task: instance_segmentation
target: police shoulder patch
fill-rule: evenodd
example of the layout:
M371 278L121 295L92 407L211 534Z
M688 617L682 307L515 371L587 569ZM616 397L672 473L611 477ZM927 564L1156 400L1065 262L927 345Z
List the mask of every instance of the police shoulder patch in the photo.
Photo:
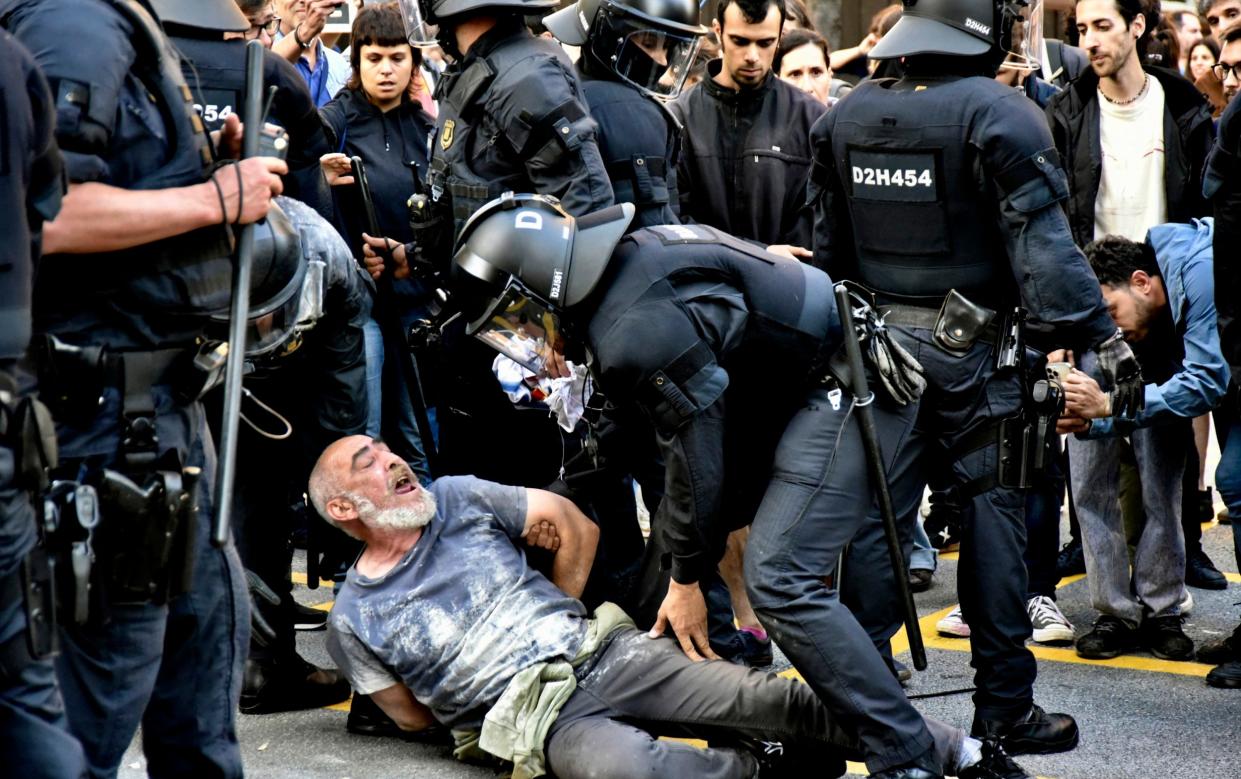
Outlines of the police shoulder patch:
M454 140L455 120L447 119L440 131L440 146L442 150L448 150L451 146Z

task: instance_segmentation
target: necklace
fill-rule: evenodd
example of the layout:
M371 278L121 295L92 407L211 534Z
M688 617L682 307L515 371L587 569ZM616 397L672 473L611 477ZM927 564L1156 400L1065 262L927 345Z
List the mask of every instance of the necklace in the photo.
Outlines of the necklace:
M1122 106L1131 104L1138 100L1146 93L1150 79L1149 74L1144 74L1144 82L1139 92L1130 98L1122 100L1115 99L1108 96L1100 87L1099 91L1103 96L1106 101L1114 105Z

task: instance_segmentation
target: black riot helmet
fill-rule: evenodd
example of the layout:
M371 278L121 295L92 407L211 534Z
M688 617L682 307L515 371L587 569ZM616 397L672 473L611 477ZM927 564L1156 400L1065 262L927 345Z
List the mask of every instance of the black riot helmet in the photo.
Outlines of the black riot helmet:
M408 40L411 45L417 47L438 45L438 31L440 26L450 22L452 17L489 10L514 13L522 15L538 15L554 9L559 0L397 0L404 21Z
M904 0L901 19L870 51L869 58L879 60L921 55L940 55L970 57L988 57L997 65L1026 70L1038 69L1041 57L1043 0Z
M233 0L149 0L150 5L161 22L168 23L205 30L211 30L223 32L248 32L252 26Z
M699 8L696 0L576 0L578 1L545 18L544 24L561 43L582 47L589 68L602 68L654 97L673 99L680 92L702 40L708 31L699 21Z
M298 345L299 323L309 266L303 256L299 234L278 204L273 203L266 218L255 224L253 268L251 280L249 317L247 321L245 354L252 359L292 351ZM211 315L207 331L209 337L227 340L232 289L220 290L224 297Z
M453 303L467 317L467 332L539 375L554 352L564 354L563 314L585 300L596 288L636 210L627 202L577 219L566 212L554 197L509 192L483 206L467 221L458 240L450 276Z

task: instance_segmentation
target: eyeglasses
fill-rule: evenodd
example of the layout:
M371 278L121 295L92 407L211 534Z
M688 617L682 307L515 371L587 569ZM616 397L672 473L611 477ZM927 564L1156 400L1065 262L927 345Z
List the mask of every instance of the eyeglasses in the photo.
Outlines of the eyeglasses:
M1229 64L1220 62L1212 66L1212 70L1215 76L1222 82L1226 81L1230 74L1241 80L1241 63Z
M260 23L252 23L249 32L244 36L249 39L257 39L263 31L270 35L274 35L280 27L281 17L276 17L272 17L268 20Z

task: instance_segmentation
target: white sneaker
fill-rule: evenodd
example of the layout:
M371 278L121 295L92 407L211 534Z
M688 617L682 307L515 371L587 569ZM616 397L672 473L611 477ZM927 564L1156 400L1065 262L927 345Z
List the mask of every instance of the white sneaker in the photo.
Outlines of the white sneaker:
M951 612L936 623L936 628L939 633L943 635L965 638L969 638L971 634L969 625L964 621L961 608L957 606Z
M1062 643L1071 644L1075 638L1074 628L1063 614L1054 600L1046 596L1035 596L1028 601L1027 610L1033 628L1032 640L1038 643Z

